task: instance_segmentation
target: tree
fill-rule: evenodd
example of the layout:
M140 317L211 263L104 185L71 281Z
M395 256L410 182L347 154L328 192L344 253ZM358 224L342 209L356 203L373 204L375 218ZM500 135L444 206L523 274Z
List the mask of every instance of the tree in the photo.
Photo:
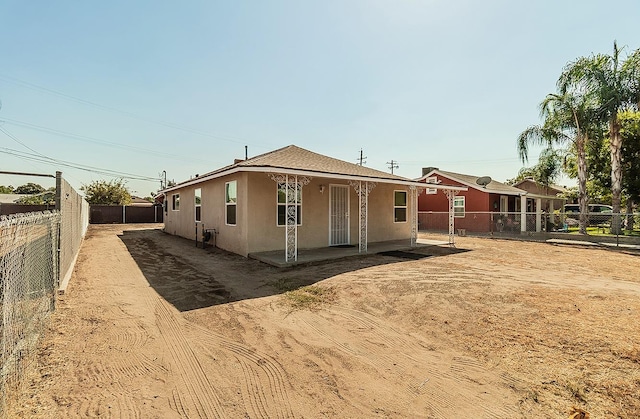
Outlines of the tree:
M586 183L587 173L585 146L589 141L589 136L593 128L591 122L594 110L594 101L592 96L578 91L567 91L562 94L548 94L540 105L541 117L544 121L542 125L531 126L521 133L517 140L517 144L519 155L523 163L528 160L528 149L531 144L545 145L550 149L557 145L573 147L577 151L578 173L578 199L580 206L579 230L581 234L586 234L586 229L588 222L588 200Z
M131 196L122 179L107 181L103 180L99 181L94 181L88 185L84 185L80 188L85 194L85 198L90 204L103 205L126 205L131 203Z
M13 194L14 192L14 190L12 186L8 186L0 185L0 194Z
M618 119L621 127L620 132L622 139L622 160L623 182L623 188L627 195L626 212L626 223L627 229L633 229L634 219L632 215L634 204L640 202L640 112L623 112L618 115Z
M623 140L622 145L623 188L628 196L632 198L636 203L640 201L640 112L627 112L620 113L618 118L621 127L620 134Z
M620 61L620 51L615 41L612 55L598 54L587 57L581 57L566 66L558 82L558 88L563 93L577 90L593 95L597 98L598 106L596 116L600 122L608 124L610 144L612 201L613 210L612 233L620 233L620 218L622 183L622 138L620 134L620 122L618 118L619 113L625 110L638 109L640 101L640 48L633 51L624 61Z
M531 179L547 189L547 194L549 193L548 188L550 185L554 183L562 172L563 166L562 164L563 160L561 153L553 148L547 148L543 150L539 156L538 162L535 166L529 167L524 167L520 169L516 177L512 179L508 179L505 183L512 185L524 179Z
M38 184L32 183L27 183L27 184L19 186L15 189L13 193L18 194L28 194L30 195L37 194L41 193L45 191L45 188Z
M16 203L26 205L55 205L55 196L56 188L52 187L43 192L23 197L17 200Z

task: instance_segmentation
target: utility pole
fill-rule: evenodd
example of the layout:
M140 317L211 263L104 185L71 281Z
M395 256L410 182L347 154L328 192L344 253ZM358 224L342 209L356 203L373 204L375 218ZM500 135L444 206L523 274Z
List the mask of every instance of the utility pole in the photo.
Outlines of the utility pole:
M366 163L366 158L368 157L363 157L363 151L361 148L360 153L360 157L358 159L359 163L357 163L361 166Z
M395 173L394 172L394 169L398 169L399 167L398 162L394 160L389 161L391 162L387 162L385 163L389 165L389 169L391 170L391 174Z
M167 185L166 172L166 170L163 170L160 174L159 172L160 180L160 189L165 189Z

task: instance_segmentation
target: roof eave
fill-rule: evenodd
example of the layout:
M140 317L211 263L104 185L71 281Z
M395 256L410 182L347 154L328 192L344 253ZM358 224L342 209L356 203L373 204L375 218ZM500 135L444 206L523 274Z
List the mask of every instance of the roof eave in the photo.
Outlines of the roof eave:
M165 194L172 191L191 186L214 179L230 175L241 172L250 172L275 173L292 175L307 176L319 178L326 178L359 181L382 183L412 186L423 188L428 188L465 191L469 188L462 186L428 184L407 179L408 180L368 176L321 172L306 170L283 168L268 166L235 166L225 170L223 170L188 181L182 183L160 191L158 192Z

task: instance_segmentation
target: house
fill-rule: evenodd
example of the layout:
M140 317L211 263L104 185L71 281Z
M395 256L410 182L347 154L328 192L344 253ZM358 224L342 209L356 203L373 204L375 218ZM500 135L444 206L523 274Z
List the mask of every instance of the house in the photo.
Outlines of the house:
M297 260L298 249L357 245L360 252L366 252L368 243L403 239L414 246L417 238L417 196L423 184L412 180L333 158L292 145L245 160L237 160L233 164L172 186L162 191L165 196L165 232L197 240L205 235L218 247L245 256L255 253L281 250L287 262ZM437 185L439 189L452 188L460 191L466 188Z
M526 178L512 185L515 187L527 191L529 195L541 196L541 203L542 207L547 213L551 214L558 209L562 210L563 206L566 202L566 198L562 197L562 194L567 192L567 188L557 185L552 184L545 186L538 183L532 178Z
M548 207L554 208L553 203L563 201L555 195L542 194L540 190L526 190L493 180L487 176L479 176L450 172L431 167L423 169L423 175L417 181L435 185L443 183L453 185L466 186L469 190L460 192L453 199L454 220L455 228L473 232L485 233L509 231L514 232L538 232L552 228L544 222L543 211L548 211ZM431 230L447 230L446 216L450 200L436 189L429 186L425 194L419 196L418 206L420 229Z

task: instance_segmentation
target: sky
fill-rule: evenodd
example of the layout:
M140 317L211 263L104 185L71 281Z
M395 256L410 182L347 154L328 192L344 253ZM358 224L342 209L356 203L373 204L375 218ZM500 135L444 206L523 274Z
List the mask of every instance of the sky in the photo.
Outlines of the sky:
M161 173L177 183L232 163L234 158L250 157L292 144L356 164L362 149L366 166L388 172L391 160L398 166L393 172L412 179L421 176L421 168L432 166L444 170L504 180L515 177L522 166L515 143L520 131L540 122L538 104L552 91L564 66L578 57L611 52L614 40L628 52L640 47L640 4L637 0L599 1L428 0L214 1L111 0L107 2L2 0L0 8L0 171L54 174L58 169L76 189L93 181L123 179L133 195L146 196L159 189ZM0 174L0 185L16 186L31 182L53 187L54 179ZM528 167L536 163L539 150L533 147ZM572 185L575 181L563 178L559 183Z

